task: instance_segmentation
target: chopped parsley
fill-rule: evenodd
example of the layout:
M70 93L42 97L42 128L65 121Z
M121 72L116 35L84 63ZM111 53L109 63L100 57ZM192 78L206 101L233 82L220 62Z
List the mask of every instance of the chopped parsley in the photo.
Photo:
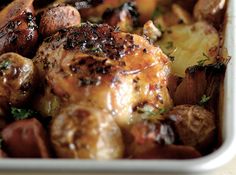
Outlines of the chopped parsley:
M207 58L209 61L210 59L210 57L205 53L203 53L203 56Z
M171 49L175 46L174 45L172 41L168 41L170 42L167 42L166 47L166 49Z
M205 58L206 59L199 60L197 63L198 66L204 66L205 62L210 60L210 58L211 57L207 56L204 52L203 55Z
M17 120L21 120L31 117L36 114L37 114L36 112L30 109L23 109L12 107L11 109L11 113L14 119Z
M156 110L152 108L143 107L143 108L138 107L137 110L137 112L146 114L146 115L150 116L163 115L167 110L164 108L160 108L157 110Z
M4 60L0 65L0 70L5 70L13 63L9 60Z
M161 24L158 23L156 26L160 32L161 32L165 31L163 30Z
M200 106L204 106L211 98L211 97L204 94L201 98L200 102L199 103Z
M156 19L154 18L159 17L162 15L163 15L164 12L162 8L160 6L156 8L152 15L152 19Z

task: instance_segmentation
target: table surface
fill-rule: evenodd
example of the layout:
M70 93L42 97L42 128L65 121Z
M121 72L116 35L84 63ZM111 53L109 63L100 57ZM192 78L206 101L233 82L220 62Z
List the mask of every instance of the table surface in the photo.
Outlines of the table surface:
M209 172L205 174L197 174L200 175L236 175L236 157L226 165L219 169L214 172L209 173ZM0 175L43 175L41 174L46 175L75 175L79 174L80 175L98 175L94 173L93 174L75 173L72 174L68 173L58 173L60 172L52 173L38 173L36 172L32 173L34 172L27 173L21 172L23 173L18 173L10 172L12 173L5 172L1 172L0 170ZM155 174L158 175L163 175L161 174ZM123 172L122 175L125 175ZM110 174L105 174L108 175L112 175ZM101 175L103 174L98 174ZM105 175L104 173L103 175ZM130 173L129 175L131 175Z

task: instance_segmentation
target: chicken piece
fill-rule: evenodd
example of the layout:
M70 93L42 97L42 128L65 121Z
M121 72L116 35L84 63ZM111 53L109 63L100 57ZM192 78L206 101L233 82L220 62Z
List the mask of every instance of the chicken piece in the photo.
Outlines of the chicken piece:
M107 112L89 107L78 105L70 105L65 109L52 121L51 134L51 140L54 147L56 153L58 157L65 158L93 159L99 160L102 159L112 159L123 158L124 146L120 129L117 125L113 118Z
M169 61L167 57L159 48L149 44L147 40L140 36L119 32L115 30L107 25L94 25L87 23L79 27L73 27L60 32L46 40L40 47L34 60L35 64L39 71L41 77L45 77L47 84L45 85L50 87L52 92L60 98L66 104L83 104L100 109L103 109L115 117L117 123L122 127L129 125L132 121L132 116L133 108L138 104L142 102L153 104L158 108L169 108L172 104L166 85L167 77L170 71Z

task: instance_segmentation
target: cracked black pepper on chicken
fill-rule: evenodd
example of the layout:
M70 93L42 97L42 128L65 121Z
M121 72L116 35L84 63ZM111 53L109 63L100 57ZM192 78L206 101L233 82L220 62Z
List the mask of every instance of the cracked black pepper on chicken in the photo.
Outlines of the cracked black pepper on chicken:
M223 0L189 0L187 4L184 0L173 0L169 1L161 0L146 1L142 0L31 0L0 1L0 130L1 134L0 143L0 158L65 158L102 160L125 159L193 159L209 154L218 148L221 143L221 130L219 120L219 97L222 92L222 85L227 64L229 59L223 46L224 40L223 36L225 11L227 2Z

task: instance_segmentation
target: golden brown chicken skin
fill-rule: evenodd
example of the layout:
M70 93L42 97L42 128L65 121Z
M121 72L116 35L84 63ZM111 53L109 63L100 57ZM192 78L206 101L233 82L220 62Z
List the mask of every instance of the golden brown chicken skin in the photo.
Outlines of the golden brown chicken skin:
M88 106L106 110L113 115L120 126L127 126L132 120L132 113L134 108L140 103L148 103L153 104L158 108L170 107L172 103L166 87L166 80L169 73L169 59L164 55L160 49L149 44L147 40L137 35L133 35L119 32L107 25L94 25L87 23L79 27L75 27L62 31L51 37L46 39L39 49L34 61L39 70L41 76L46 78L46 82L51 88L53 93L57 95L65 103L84 104Z

